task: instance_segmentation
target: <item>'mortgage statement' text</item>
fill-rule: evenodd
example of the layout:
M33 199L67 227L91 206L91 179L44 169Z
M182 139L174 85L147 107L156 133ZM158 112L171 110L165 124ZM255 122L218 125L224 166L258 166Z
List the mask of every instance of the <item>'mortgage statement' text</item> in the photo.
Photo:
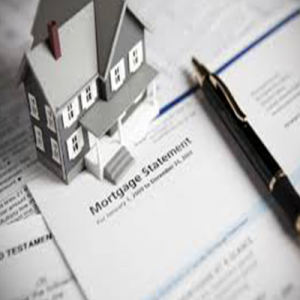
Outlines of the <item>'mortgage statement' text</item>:
M152 163L142 168L140 173L136 175L120 187L114 191L106 198L100 201L96 201L93 205L89 207L91 214L94 216L98 214L110 206L115 202L122 199L126 196L129 191L134 191L144 181L142 180L146 178L158 170L167 163L176 158L181 152L189 147L193 143L189 138L185 138L183 141L168 151Z

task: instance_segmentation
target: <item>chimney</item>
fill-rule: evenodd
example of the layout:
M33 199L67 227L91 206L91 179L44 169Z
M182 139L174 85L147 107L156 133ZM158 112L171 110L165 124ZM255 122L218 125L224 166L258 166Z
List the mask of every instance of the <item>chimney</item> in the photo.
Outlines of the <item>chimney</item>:
M49 42L50 48L55 60L57 60L62 56L61 52L61 48L59 35L57 23L54 21L52 21L48 23Z

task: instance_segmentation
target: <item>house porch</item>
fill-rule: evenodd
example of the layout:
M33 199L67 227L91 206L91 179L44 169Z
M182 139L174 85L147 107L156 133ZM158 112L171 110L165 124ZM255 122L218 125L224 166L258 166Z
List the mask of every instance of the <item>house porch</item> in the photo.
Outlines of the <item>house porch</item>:
M83 117L80 121L81 125L88 131L91 150L87 154L85 158L85 165L88 170L99 179L107 179L113 183L117 183L119 179L123 176L133 163L134 159L131 153L134 148L134 144L146 135L149 123L156 117L159 111L156 98L156 88L153 82L147 89L145 94L145 82L147 82L146 88L156 75L156 71L146 64L145 64L138 73L134 76L129 81L112 100L108 101L99 100L93 106ZM109 137L106 133L113 128L116 128L114 134Z

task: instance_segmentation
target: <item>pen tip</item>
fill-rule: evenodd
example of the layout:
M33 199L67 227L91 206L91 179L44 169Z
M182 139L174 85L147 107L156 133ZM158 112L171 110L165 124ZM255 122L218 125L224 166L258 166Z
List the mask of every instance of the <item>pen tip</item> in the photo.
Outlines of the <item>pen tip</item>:
M193 65L199 64L198 63L198 61L193 55L192 60Z
M192 57L192 63L196 71L203 75L209 73L205 66L201 63L194 57Z
M205 78L210 74L209 72L204 65L199 62L195 57L192 57L192 62L194 69L196 73L196 77L197 77L200 84L201 86L203 83Z
M198 71L202 69L202 64L194 57L192 57L192 64L196 72L200 72Z

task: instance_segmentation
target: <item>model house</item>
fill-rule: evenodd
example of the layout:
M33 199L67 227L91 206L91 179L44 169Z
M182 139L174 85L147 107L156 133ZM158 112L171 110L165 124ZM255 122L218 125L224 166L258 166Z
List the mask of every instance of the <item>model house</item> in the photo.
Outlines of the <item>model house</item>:
M134 136L143 133L147 125L159 111L156 101L154 79L157 73L146 61L144 32L145 28L144 23L124 0L40 0L32 31L33 41L31 50L24 56L21 69L21 80L25 87L36 146L39 161L63 180L68 183L85 168L94 174L99 179L105 178L115 183L122 177L132 164L134 159L130 149L134 140Z

